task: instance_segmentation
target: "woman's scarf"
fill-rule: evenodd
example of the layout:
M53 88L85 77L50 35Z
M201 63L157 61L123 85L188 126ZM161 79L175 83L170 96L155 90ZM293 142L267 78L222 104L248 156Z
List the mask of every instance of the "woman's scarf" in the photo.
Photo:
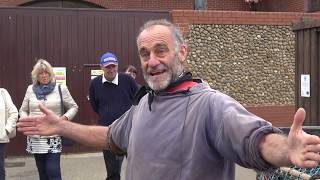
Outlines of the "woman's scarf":
M55 82L51 82L51 83L44 85L39 84L33 85L32 89L35 94L37 99L40 100L46 100L46 95L50 94L54 89L56 84Z

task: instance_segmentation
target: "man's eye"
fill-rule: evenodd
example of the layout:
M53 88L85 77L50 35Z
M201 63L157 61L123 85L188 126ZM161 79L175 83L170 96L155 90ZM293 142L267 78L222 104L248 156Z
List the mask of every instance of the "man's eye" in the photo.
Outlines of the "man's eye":
M139 50L139 55L142 56L146 56L147 53L148 55L148 51L144 48L143 48Z
M161 49L158 49L154 52L158 55L162 55L167 51L163 48L159 48Z
M146 61L149 57L150 55L150 53L146 51L141 51L139 54L142 59L142 60Z
M139 55L143 58L145 58L149 57L149 54L148 53L143 53Z
M142 52L144 53L140 53L141 58L142 57L144 57L148 56L148 53Z

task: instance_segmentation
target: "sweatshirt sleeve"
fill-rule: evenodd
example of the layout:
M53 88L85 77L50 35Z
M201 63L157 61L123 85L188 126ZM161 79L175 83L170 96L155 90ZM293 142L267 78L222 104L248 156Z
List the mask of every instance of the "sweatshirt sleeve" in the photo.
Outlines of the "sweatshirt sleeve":
M259 170L266 170L273 167L273 166L263 159L260 152L259 143L264 136L270 133L282 133L282 131L277 128L273 127L271 123L249 112L239 103L230 97L221 93L217 93L211 106L212 112L215 117L208 122L210 129L214 128L217 130L209 135L214 145L221 155L221 156L233 161L242 166Z
M115 154L122 155L127 153L127 149L129 144L129 138L131 130L132 124L132 122L135 106L132 106L131 108L118 119L112 123L109 127L108 138L106 139L109 139L108 144L110 150Z

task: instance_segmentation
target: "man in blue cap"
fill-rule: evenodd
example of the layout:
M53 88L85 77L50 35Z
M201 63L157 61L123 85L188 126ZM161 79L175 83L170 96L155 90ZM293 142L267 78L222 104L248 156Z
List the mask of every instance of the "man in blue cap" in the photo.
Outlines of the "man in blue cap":
M111 124L130 108L135 94L138 89L138 87L135 81L131 76L124 73L118 73L118 61L117 57L113 54L108 52L102 55L100 62L101 69L103 70L104 74L93 79L90 85L89 91L90 101L91 105L93 109L99 116L98 124L104 126L108 126ZM107 172L107 176L106 180L120 180L120 173L122 161L123 158L118 156L113 155L109 150L104 150L103 153Z

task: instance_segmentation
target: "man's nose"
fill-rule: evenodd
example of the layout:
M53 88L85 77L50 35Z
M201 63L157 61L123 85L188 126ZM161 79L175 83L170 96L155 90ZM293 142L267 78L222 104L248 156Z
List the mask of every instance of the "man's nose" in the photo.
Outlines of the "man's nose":
M160 64L160 62L156 56L152 53L150 54L150 58L148 62L148 66L150 67L154 67Z

